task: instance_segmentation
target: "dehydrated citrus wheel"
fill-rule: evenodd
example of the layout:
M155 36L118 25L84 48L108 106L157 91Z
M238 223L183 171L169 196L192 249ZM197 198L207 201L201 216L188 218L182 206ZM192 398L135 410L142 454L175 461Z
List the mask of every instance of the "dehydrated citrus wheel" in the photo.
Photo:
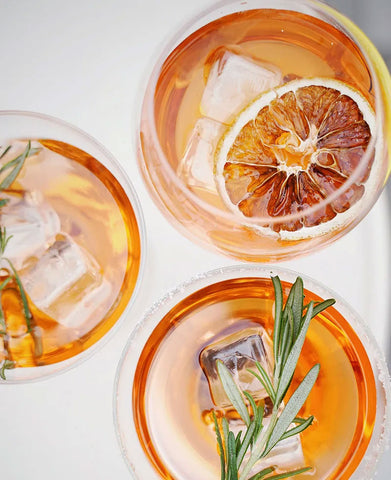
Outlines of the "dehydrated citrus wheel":
M228 208L247 218L281 218L281 222L274 221L265 227L271 233L279 232L282 239L300 239L318 235L342 227L349 217L353 216L370 190L375 176L378 152L357 170L355 181L344 191L327 203L323 201L343 186L359 165L371 139L375 126L375 115L367 100L349 85L337 80L319 78L296 80L260 96L241 112L224 134L217 148L215 158L215 179L220 195ZM287 215L295 215L294 220L283 220ZM317 206L310 213L307 208Z

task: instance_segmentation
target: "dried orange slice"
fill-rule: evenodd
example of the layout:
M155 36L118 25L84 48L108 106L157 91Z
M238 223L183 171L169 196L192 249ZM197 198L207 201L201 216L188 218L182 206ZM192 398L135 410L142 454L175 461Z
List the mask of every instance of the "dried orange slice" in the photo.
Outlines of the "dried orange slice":
M371 189L371 180L375 175L376 153L365 166L361 166L354 183L330 202L322 206L318 205L343 186L359 165L373 134L375 125L375 115L368 101L357 91L345 83L332 79L317 78L295 80L262 95L256 99L238 115L221 139L215 154L215 179L218 190L226 206L246 218L281 218L281 222L274 221L265 229L286 239L299 239L314 236L341 228L349 217L353 216ZM297 215L293 220L285 221L282 217ZM305 213L308 208L317 206L310 213Z

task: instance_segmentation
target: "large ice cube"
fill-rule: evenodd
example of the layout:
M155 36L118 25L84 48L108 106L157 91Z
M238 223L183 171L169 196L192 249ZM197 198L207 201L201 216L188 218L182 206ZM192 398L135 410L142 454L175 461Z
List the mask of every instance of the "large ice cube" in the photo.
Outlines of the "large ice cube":
M212 193L216 193L216 186L213 173L214 167L214 155L217 144L223 133L226 127L221 123L208 118L201 118L196 123L188 142L184 156L178 168L178 174L185 182L188 186L193 187L200 188Z
M228 48L221 47L209 57L213 62L211 66L201 101L200 109L203 115L223 123L231 123L235 116L255 98L263 92L275 87L281 83L282 79L282 73L278 68L267 64L258 63L253 59L243 55L238 54Z
M59 232L60 230L60 220L57 214L49 204L45 201L40 193L35 191L9 194L2 193L1 198L8 200L7 204L0 209L0 220L1 226L6 228L7 235L12 236L7 245L5 252L5 256L9 258L13 263L16 269L20 269L25 261L31 256L43 253Z
M107 302L111 289L110 285L103 276L97 263L84 249L79 246L69 237L65 235L58 235L55 242L49 247L45 253L27 266L20 274L24 286L31 299L37 307L60 323L70 328L80 328L98 309L106 313L108 307ZM101 319L103 314L97 320Z
M251 369L256 370L255 362L258 361L271 377L273 369L273 363L272 342L266 331L261 326L258 328L248 328L228 336L204 348L200 355L200 360L201 366L208 380L211 396L215 405L220 408L226 408L232 406L224 391L217 373L216 361L221 360L229 370L237 384L243 390L247 391L253 396L255 400L261 400L267 398L268 396L264 388L256 377L246 370Z

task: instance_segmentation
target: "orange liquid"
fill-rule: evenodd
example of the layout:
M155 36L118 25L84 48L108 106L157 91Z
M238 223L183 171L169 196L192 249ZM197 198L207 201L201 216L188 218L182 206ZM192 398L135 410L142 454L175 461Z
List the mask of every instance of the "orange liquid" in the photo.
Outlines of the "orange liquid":
M89 253L98 265L100 274L109 287L109 293L105 300L88 320L73 328L59 323L56 318L44 313L29 298L29 306L32 313L31 333L28 333L18 288L13 280L3 291L1 299L7 326L7 330L0 345L0 359L7 358L15 362L17 367L26 367L52 364L69 358L82 352L99 340L117 321L129 301L135 287L140 265L140 241L139 230L133 208L122 187L108 169L90 155L70 145L57 141L45 139L38 142L48 150L62 156L35 156L27 159L23 168L12 187L11 191L39 191L61 219L61 230ZM66 308L71 308L83 295L83 283L75 290L69 289L62 301Z
M325 77L338 79L353 86L373 103L371 78L364 59L355 44L345 35L329 24L300 13L277 10L264 10L260 9L227 16L207 25L186 39L166 60L155 95L156 106L155 110L157 130L163 147L174 169L184 154L187 142L196 122L201 116L200 107L201 99L205 86L205 78L211 65L210 53L222 46L239 46L242 54L256 60L277 66L282 72L283 78L288 81L295 78ZM166 128L173 124L176 128Z
M337 238L347 227L351 228L358 219L350 219L346 224L326 233L298 240L286 239L264 235L245 225L245 220L239 216L236 220L224 220L208 209L212 206L224 213L232 212L226 205L217 191L213 192L184 179L189 196L174 184L156 152L149 123L154 123L161 148L172 169L177 172L196 123L202 116L200 105L214 53L219 48L235 49L243 55L261 63L273 65L282 71L283 84L295 78L327 77L345 82L362 93L373 107L374 101L371 74L357 45L347 36L332 25L310 16L296 12L270 9L261 9L240 12L225 16L206 25L189 36L172 52L162 66L155 90L147 93L154 98L154 118L150 119L150 112L144 108L141 124L141 152L144 159L141 163L144 175L163 212L193 239L198 237L204 244L211 245L227 254L247 260L272 261L299 255Z
M219 460L215 435L211 423L209 412L214 407L210 395L207 380L199 364L199 355L204 347L244 328L261 325L272 337L274 292L270 279L243 278L221 282L204 288L184 299L166 315L152 333L144 348L137 367L133 389L133 412L139 439L148 458L163 479L219 479ZM300 414L303 418L314 414L316 421L300 436L306 464L313 467L313 472L296 477L317 480L348 480L360 462L371 439L376 413L376 390L373 372L363 345L347 321L332 307L312 320L289 395L312 366L319 362L321 366L320 375ZM318 301L319 297L305 290L305 303L311 300ZM289 286L284 283L284 295L288 294Z

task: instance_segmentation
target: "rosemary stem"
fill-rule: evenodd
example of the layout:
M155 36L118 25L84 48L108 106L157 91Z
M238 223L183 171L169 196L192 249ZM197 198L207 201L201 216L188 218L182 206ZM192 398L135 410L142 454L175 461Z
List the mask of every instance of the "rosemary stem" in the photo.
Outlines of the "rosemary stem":
M250 457L245 466L245 467L239 476L239 480L247 480L252 469L256 463L261 457L262 453L266 446L268 440L275 427L276 423L278 419L278 407L274 406L271 417L270 422L260 441L256 443L255 447L252 451Z
M22 301L25 319L26 324L28 333L31 333L32 329L31 321L32 319L32 315L28 305L27 296L19 276L11 261L7 258L2 257L4 261L5 260L8 264L12 272L19 289L20 294Z
M300 434L313 423L314 416L302 420L300 425L292 427L302 406L306 401L319 375L320 364L313 366L284 405L285 398L293 379L305 339L311 318L330 306L335 302L333 299L325 300L314 307L311 301L308 306L303 307L303 286L300 276L292 286L284 307L281 280L277 277L272 277L275 294L274 342L273 349L274 357L273 378L259 362L255 362L259 373L249 370L260 382L268 393L273 405L270 417L264 419L264 409L262 405L257 406L253 396L248 392L242 392L228 369L220 359L216 361L217 370L222 386L235 410L244 421L246 427L235 435L229 428L227 419L223 416L223 430L225 439L230 439L230 449L225 446L224 451L230 454L225 457L222 446L220 450L220 458L222 465L222 479L231 480L247 480L254 477L263 478L274 470L277 466L259 471L262 461L281 440ZM267 478L285 478L296 476L311 469L305 468L278 475L268 476ZM250 418L244 397L250 402L253 412L253 419ZM216 421L217 442L221 444L221 438ZM252 469L258 470L258 474L252 475ZM244 432L244 439L240 438Z

